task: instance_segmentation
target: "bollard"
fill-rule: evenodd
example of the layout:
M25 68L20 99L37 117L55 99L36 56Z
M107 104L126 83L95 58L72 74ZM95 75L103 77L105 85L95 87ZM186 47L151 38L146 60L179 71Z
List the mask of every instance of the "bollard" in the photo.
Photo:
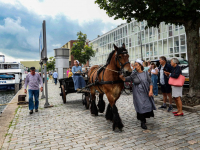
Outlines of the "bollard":
M25 98L26 98L26 97L25 93L24 95L18 95L18 103L16 104L20 105L24 105L28 104L28 103Z

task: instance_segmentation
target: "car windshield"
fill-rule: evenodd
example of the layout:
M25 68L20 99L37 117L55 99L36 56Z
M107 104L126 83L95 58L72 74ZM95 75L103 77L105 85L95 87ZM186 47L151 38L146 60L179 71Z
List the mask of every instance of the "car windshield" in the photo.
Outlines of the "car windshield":
M187 64L188 66L188 62L184 60L179 60L180 64Z

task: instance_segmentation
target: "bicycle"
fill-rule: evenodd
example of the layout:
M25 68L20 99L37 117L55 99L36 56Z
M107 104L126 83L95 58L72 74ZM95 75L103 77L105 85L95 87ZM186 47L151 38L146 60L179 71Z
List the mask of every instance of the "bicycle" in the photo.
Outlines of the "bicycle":
M130 95L132 91L132 82L124 82L124 86L122 90L122 92L124 92L128 95Z

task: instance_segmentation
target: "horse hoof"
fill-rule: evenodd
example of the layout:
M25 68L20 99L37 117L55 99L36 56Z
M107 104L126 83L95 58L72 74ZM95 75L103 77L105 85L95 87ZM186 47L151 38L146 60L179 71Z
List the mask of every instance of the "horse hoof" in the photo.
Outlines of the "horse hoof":
M122 132L122 128L119 128L117 127L112 130L115 132Z

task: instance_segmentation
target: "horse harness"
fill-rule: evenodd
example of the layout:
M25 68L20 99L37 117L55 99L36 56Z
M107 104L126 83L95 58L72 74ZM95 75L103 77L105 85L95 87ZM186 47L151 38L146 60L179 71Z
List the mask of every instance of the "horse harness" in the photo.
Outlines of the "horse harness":
M129 63L131 63L127 61L123 65L119 59L118 54L117 55L115 59L117 59L115 60L119 62L120 67L120 71L112 70L113 69L108 69L107 66L109 64L103 65L105 66L100 66L94 70L93 69L92 83L86 86L87 87L94 86L92 85L97 85L98 89L103 93L104 93L99 86L99 85L108 84L112 84L123 83L123 81L122 80L110 81L104 81L104 78L103 80L105 70L107 69L114 72L119 73L123 73L124 71L124 66ZM98 79L99 74L102 72L103 71L102 77L100 82ZM127 51L123 51L125 52L121 52L120 54L127 54ZM94 82L94 75L96 71L97 73L95 80Z

